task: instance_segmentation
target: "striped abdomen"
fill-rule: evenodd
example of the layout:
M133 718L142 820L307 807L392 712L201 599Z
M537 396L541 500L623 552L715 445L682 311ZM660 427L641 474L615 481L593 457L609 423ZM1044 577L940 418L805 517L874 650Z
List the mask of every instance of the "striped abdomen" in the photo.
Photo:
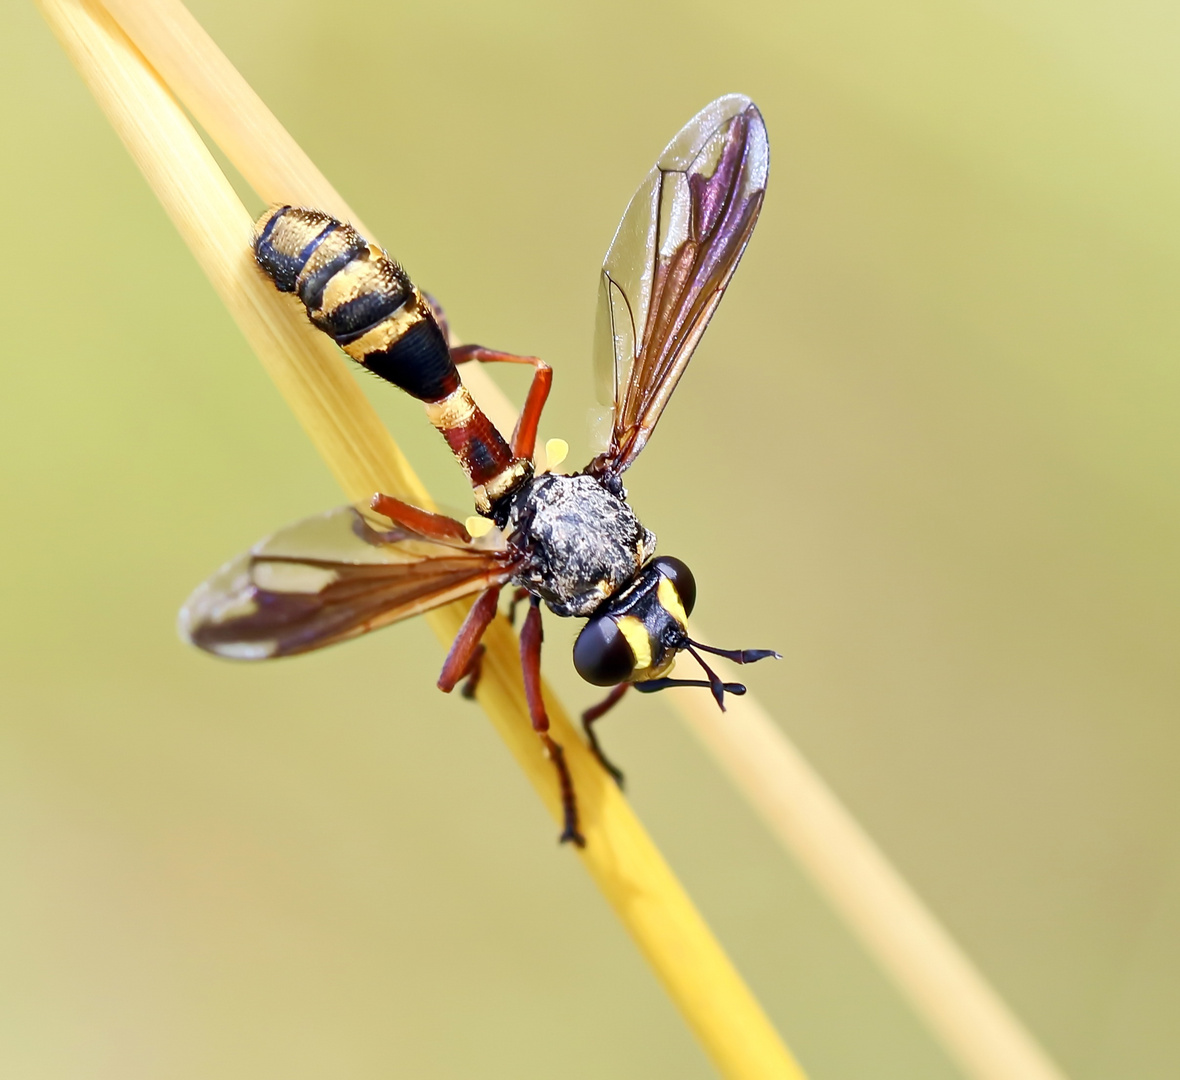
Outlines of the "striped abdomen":
M428 416L442 434L470 478L479 510L487 514L498 499L512 491L531 471L531 463L513 457L511 449L462 384L446 340L425 299L400 266L349 226L320 211L284 206L271 209L256 223L254 249L257 262L282 292L294 292L303 303L313 324L332 338L352 359L426 403Z

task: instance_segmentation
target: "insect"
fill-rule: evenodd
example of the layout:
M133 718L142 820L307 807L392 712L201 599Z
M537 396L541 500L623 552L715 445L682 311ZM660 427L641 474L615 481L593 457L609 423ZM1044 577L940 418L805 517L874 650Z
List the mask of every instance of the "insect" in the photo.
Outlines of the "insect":
M288 206L271 207L257 222L253 253L278 290L296 294L312 323L364 367L419 399L471 482L477 514L462 522L377 493L368 506L345 506L279 531L221 569L193 593L179 614L182 637L218 656L248 661L314 650L471 595L476 598L444 662L437 686L447 693L462 681L471 694L479 678L483 633L496 616L501 589L515 586L513 601L529 600L520 638L524 687L532 723L557 771L565 814L561 840L583 845L573 786L561 747L551 738L540 686L541 602L557 615L588 618L572 650L575 668L586 681L613 690L582 718L591 749L617 780L623 779L599 746L593 724L632 687L647 693L675 686L707 687L724 710L724 694L745 694L742 684L722 682L700 655L709 651L743 664L778 655L770 650L719 650L691 640L687 624L697 596L693 575L680 559L655 555L656 536L641 524L627 502L622 477L648 441L746 247L762 205L770 157L762 115L747 97L730 94L709 104L674 137L634 195L608 250L601 273L594 352L601 390L613 409L610 445L576 475L537 471L533 461L539 420L550 389L552 370L543 360L452 342L444 315L395 262L345 223L317 210ZM462 384L458 366L471 361L524 363L533 367L532 382L512 438L504 439ZM673 679L666 675L680 651L688 651L702 667L705 679Z

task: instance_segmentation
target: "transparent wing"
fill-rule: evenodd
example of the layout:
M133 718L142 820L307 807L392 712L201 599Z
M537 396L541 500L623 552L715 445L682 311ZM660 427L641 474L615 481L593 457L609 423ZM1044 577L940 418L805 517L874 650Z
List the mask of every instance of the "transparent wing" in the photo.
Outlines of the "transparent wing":
M735 269L756 223L767 181L769 154L765 125L755 105L743 95L727 95L709 104L671 141L629 204L602 267L595 339L595 362L600 398L613 406L611 445L590 467L597 473L621 474L641 451L663 411Z
M221 569L193 593L180 612L178 627L182 637L202 649L230 659L264 659L314 650L429 610L508 579L512 568L499 533L477 542L431 540L418 535L365 507L346 506L306 520L275 533Z

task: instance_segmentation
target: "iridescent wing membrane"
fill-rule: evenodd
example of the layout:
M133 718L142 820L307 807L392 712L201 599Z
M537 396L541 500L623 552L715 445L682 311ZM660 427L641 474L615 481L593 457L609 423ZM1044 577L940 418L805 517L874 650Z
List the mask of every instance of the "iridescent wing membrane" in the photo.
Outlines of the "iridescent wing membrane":
M179 614L180 635L203 649L228 658L250 660L296 654L328 645L421 613L508 580L513 565L498 531L479 541L427 539L365 507L345 506L286 527L225 566L193 593Z
M618 477L634 461L655 427L731 277L751 235L763 201L769 162L767 134L760 113L747 97L730 94L709 104L671 141L633 197L613 239L602 268L595 340L595 362L600 398L613 405L611 444L589 467L593 473Z

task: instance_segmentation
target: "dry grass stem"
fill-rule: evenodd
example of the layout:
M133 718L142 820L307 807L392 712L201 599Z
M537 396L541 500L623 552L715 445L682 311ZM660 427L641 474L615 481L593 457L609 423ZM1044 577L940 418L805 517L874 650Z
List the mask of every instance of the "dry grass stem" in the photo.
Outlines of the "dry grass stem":
M364 499L377 489L422 503L427 495L366 401L334 346L307 326L251 265L250 218L169 88L170 84L264 199L315 203L355 219L180 4L168 2L111 5L136 38L134 44L109 11L92 0L39 0L44 16L273 379L351 499ZM563 744L579 797L588 844L580 857L723 1076L801 1078L803 1074L623 799L577 737L558 701L546 694L555 737ZM556 782L531 730L523 695L515 639L503 619L490 631L479 700L554 817L561 817ZM454 604L429 619L440 640L450 641L464 611Z
M783 844L794 855L894 981L966 1075L984 1080L1065 1080L1064 1076L848 811L752 695L730 700L723 718L703 695L681 694L675 702L682 716ZM723 678L735 678L736 672L721 661L716 665Z
M159 75L150 88L129 67L143 62L98 8L77 0L41 0L43 9L279 388L352 499L364 498L378 488L424 503L428 497L345 369L333 344L306 327L248 265L249 219L188 122L174 105L169 116L154 99L172 90L263 199L320 206L372 235L178 0L107 0L106 7ZM751 695L731 701L724 717L705 695L679 694L668 698L785 846L799 860L967 1075L984 1080L1063 1080L1058 1070L861 828ZM715 943L700 944L707 931L620 798L587 757L557 703L548 695L558 740L566 745L585 813L590 845L584 860L725 1076L800 1075ZM480 700L555 817L559 811L549 765L539 758L521 698L514 638L499 624L489 636L490 656ZM466 367L464 380L502 430L512 429L515 410L483 368ZM464 612L460 604L430 617L441 640L448 642ZM95 44L105 36L108 62L125 71L122 85L102 62ZM150 110L120 104L153 101Z

